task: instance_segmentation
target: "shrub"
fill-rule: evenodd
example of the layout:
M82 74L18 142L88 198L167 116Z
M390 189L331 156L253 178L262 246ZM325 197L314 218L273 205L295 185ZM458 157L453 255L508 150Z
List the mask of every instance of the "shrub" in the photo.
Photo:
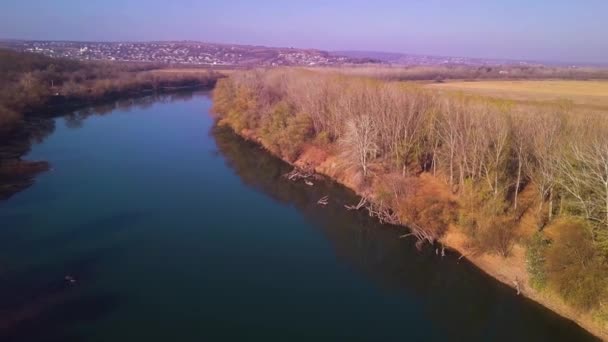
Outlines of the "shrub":
M455 221L457 210L456 202L452 200L451 196L439 186L424 177L423 179L409 178L404 186L406 190L399 201L398 212L401 220L407 224L413 224L431 233L434 237L438 238L445 233L451 223Z
M293 109L285 102L279 102L274 106L270 112L263 116L261 124L261 137L264 142L273 152L277 153L290 160L294 160L301 151L303 145L312 135L313 130L311 118L304 114L293 114Z
M253 129L257 128L259 120L259 111L255 97L249 90L243 87L237 87L233 89L225 90L229 93L224 93L224 97L233 97L230 99L226 99L220 104L214 108L215 112L220 114L221 119L219 124L227 124L232 127L235 131L239 132L246 129ZM224 103L230 100L231 105L225 108L224 107ZM223 90L218 92L223 94Z
M0 132L7 131L11 129L21 118L21 115L20 115L16 112L6 108L0 105Z
M482 230L481 241L489 250L505 258L509 256L513 248L515 237L515 227L517 223L513 218L507 215L498 215L492 220L488 221Z
M314 139L314 143L322 147L325 146L327 146L331 144L331 140L330 135L329 133L325 131L321 131L316 135Z
M508 212L509 203L500 195L495 195L483 190L481 187L471 187L471 189L464 191L462 196L464 205L461 211L460 219L460 223L468 236L472 245L480 251L494 253L504 257L509 256L515 241L516 236L515 231L517 221L513 215Z
M540 290L545 288L547 281L545 252L548 246L548 241L541 232L538 232L533 235L527 245L526 256L526 265L530 280L529 282L531 287Z
M236 95L233 82L231 79L225 78L227 79L220 79L217 83L215 88L213 91L213 105L212 112L219 117L221 117L225 115L231 110L234 105L233 101Z
M311 138L313 130L312 122L309 116L301 114L297 114L289 118L285 132L285 137L284 144L282 147L282 153L290 159L296 158L301 151L303 144Z
M552 287L569 303L582 310L589 310L597 307L600 300L606 293L608 269L604 259L598 254L593 242L589 229L584 221L570 218L566 218L558 221L546 228L553 236L551 245L547 250L547 276L548 284Z

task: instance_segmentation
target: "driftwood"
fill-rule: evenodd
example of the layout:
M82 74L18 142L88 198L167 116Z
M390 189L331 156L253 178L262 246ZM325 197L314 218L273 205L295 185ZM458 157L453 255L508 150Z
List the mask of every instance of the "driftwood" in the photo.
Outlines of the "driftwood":
M392 211L389 207L383 204L383 202L376 204L370 201L365 207L368 210L369 216L378 218L381 224L387 223L394 225L398 225L402 223L401 222L397 214Z
M306 166L300 168L296 167L291 171L285 174L284 177L291 181L296 181L302 179L306 180L307 179L315 176L314 169L309 165L304 165Z
M359 210L367 204L367 198L363 196L357 205L344 205L344 207L348 210Z
M362 197L357 205L343 205L348 210L359 210L362 208L366 208L370 217L377 217L381 224L385 223L395 225L400 225L404 224L399 217L396 213L381 201L379 203L375 203L366 197ZM416 247L420 250L425 242L429 242L432 246L436 239L434 234L412 223L404 223L410 228L411 232L400 236L402 238L413 236L418 240L416 243ZM445 247L442 246L441 255L445 257ZM436 250L437 254L439 255L439 250Z
M368 210L369 216L378 218L381 224L388 223L386 224L399 225L404 224L399 217L396 213L382 202L376 203L363 197L356 206L345 205L345 208L349 210L357 210L364 207ZM413 235L418 241L416 243L416 247L420 250L425 242L429 242L432 246L436 239L435 235L413 223L404 223L410 228L411 232L400 236L400 238L405 238ZM445 255L444 250L441 255Z
M521 294L520 283L517 277L513 282L516 290L517 291L517 295L520 295Z
M328 204L328 201L329 197L327 196L325 196L323 197L317 201L317 204L322 205L324 206Z
M313 182L306 180L305 179L305 184L309 186L313 186L315 184Z
M407 234L401 235L400 238L405 238L413 236L417 239L416 245L417 249L421 249L424 243L427 242L432 245L433 245L436 239L434 234L423 229L419 226L412 223L406 224L410 228L411 232ZM443 246L441 252L442 256L445 256L445 252ZM439 255L439 250L440 249L436 248L436 254Z

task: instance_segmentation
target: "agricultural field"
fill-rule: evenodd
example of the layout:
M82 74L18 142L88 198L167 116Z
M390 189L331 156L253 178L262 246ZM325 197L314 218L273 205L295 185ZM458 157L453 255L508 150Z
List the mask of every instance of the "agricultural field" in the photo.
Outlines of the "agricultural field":
M553 103L557 101L568 101L574 105L579 106L608 111L608 81L601 80L595 81L544 80L540 81L476 81L462 82L464 81L428 84L426 87L451 91L460 91L473 94L498 98L508 99L520 102L537 103Z

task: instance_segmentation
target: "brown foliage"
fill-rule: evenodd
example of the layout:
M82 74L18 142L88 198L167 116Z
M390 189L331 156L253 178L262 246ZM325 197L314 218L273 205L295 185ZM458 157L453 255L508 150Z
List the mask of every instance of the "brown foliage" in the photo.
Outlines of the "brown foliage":
M395 207L400 219L403 223L424 231L428 233L436 239L442 236L446 231L451 223L455 222L457 215L457 204L445 186L439 184L428 175L423 175L418 177L401 178L400 187L400 193L396 197L396 203ZM394 188L398 181L393 179L392 184Z
M21 119L21 115L18 113L2 106L0 106L0 134L8 131L15 126L17 122Z
M260 129L261 136L266 146L270 147L274 152L292 161L300 154L304 143L311 138L313 129L310 117L300 114L291 114L294 112L287 103L280 102L273 107L272 111L261 118Z
M576 219L560 219L550 226L546 228L547 234L551 239L551 244L547 251L546 258L546 263L548 283L561 294L564 299L582 310L588 310L597 307L601 299L608 295L607 289L608 283L608 268L603 257L599 255L594 247L589 227L584 221Z
M473 188L469 185L461 196L461 200L462 206L460 214L460 223L463 227L473 247L481 251L495 253L501 256L505 257L509 256L517 236L516 229L518 222L516 216L509 209L509 203L500 195L496 195L491 191L477 188Z

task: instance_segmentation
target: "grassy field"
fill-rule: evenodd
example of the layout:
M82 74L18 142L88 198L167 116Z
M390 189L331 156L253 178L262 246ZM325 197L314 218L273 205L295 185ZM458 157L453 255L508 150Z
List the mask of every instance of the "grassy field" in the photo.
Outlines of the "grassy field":
M556 80L544 80L542 81L486 81L452 82L428 84L426 87L451 91L462 91L462 92L498 98L508 99L520 102L541 102L569 101L575 105L589 107L596 109L608 110L608 81L578 81Z

